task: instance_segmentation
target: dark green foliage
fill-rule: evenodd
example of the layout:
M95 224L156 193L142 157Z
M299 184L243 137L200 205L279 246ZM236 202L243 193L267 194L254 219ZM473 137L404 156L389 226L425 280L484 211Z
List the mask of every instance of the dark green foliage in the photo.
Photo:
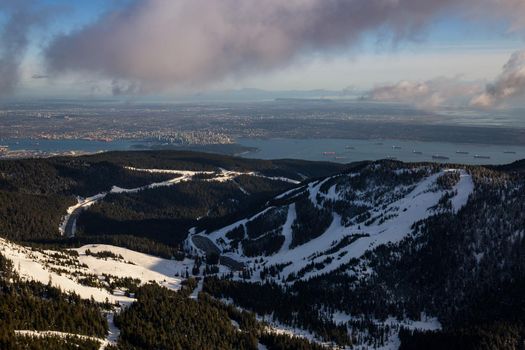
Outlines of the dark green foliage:
M23 241L55 238L59 236L58 228L68 207L76 203L73 195L92 195L96 193L109 190L113 185L125 186L142 186L161 179L165 179L166 175L156 176L128 171L114 165L83 162L76 158L56 158L51 159L5 160L0 161L0 230L3 236L15 240Z
M331 257L326 257L323 261L319 262L312 262L307 265L303 268L297 272L297 276L296 277L302 278L306 274L314 270L322 270L325 266L330 264L333 260L335 258Z
M320 314L326 309L336 309L352 315L365 315L381 320L391 316L418 320L422 312L438 316L443 325L449 330L470 329L495 322L506 322L512 327L523 323L525 284L525 241L523 233L525 228L525 198L523 177L489 171L479 167L468 168L474 178L476 189L466 206L457 214L450 212L439 213L415 225L413 234L398 244L382 245L364 255L363 266L374 272L362 278L352 277L352 271L359 271L361 267L356 262L344 266L330 273L313 278L307 281L297 281L289 288L295 298L315 307ZM454 334L459 340L466 332ZM272 303L269 298L267 308L271 308Z
M58 171L54 165L45 159L28 159L24 160L4 160L0 161L0 190L5 191L16 191L28 194L47 194L66 193L75 182L71 179L63 178L59 176Z
M272 314L277 321L314 332L325 340L372 347L382 345L390 330L367 319L355 320L336 327L331 317L334 310L379 320L389 317L419 319L421 313L438 316L445 330L441 332L417 332L401 331L402 349L434 348L467 349L519 349L525 339L523 329L525 302L525 183L523 175L506 172L512 170L522 171L520 163L511 168L467 167L477 186L467 205L457 214L451 211L452 188L460 178L456 171L438 178L438 187L448 190L430 217L414 225L412 234L399 243L382 245L332 272L302 282L294 279L331 263L328 257L311 264L287 281L287 285L246 283L207 278L203 289L218 298L231 298L236 304L263 315ZM111 195L79 218L79 238L60 239L57 230L67 207L73 203L75 194L91 195L117 185L121 187L135 187L167 177L129 171L120 167L214 170L218 167L240 170L255 170L268 175L300 179L298 173L326 175L318 164L305 163L253 161L177 152L105 154L87 157L18 161L0 161L0 230L4 236L46 245L71 246L89 243L109 243L169 258L174 256L189 227L211 231L252 215L268 205L285 206L297 200L289 197L280 201L272 199L277 193L292 188L291 184L250 176L241 176L233 182L218 184L205 182L205 176L190 183L132 194ZM252 318L203 296L198 302L187 298L196 285L194 280L179 294L150 286L140 290L133 279L108 280L110 288L121 287L138 290L139 302L124 312L119 321L123 331L122 349L254 348L257 338L276 349L312 349L311 345L289 338L262 334ZM389 203L413 188L416 181L438 170L437 166L427 166L427 170L416 170L421 164L405 166L414 171L399 171L400 163L387 161L360 168L359 176L335 176L320 187L325 194L334 186L359 190L343 192L343 201L301 198L296 202L297 219L293 226L293 248L323 234L332 221L332 210L341 215L345 224L386 219L371 216L367 207L347 204L360 194L372 206ZM0 341L9 341L14 328L48 329L102 336L107 325L98 305L38 284L18 281L8 262L0 256L1 276L4 280L0 293ZM247 233L241 225L227 233L228 238L241 243L246 255L272 254L282 247L284 238L276 228L283 224L287 214L279 213L247 224ZM348 232L350 236L334 238L333 246L321 254L335 254L359 237ZM261 273L263 281L270 276L280 280L284 265L265 266ZM241 324L242 332L234 331L230 318ZM204 272L216 273L216 266L205 265ZM215 257L207 257L207 263L216 263ZM246 267L244 277L254 272ZM402 188L393 195L392 188Z
M81 158L59 158L49 160L57 169L60 176L67 179L72 179L73 185L69 188L68 193L84 196L86 197L98 193L108 191L114 186L122 188L136 188L148 185L152 183L165 181L177 176L170 174L153 174L146 172L139 172L126 169L116 164L104 161L100 162L87 162Z
M408 312L411 317L416 317L423 310L439 316L441 321L448 326L458 326L494 320L521 320L516 310L523 307L522 298L516 297L525 291L525 262L524 257L525 241L520 233L525 229L525 208L523 178L512 178L505 174L491 173L479 167L471 170L477 188L468 203L458 214L444 213L430 217L415 226L415 234L397 245L383 246L367 256L376 273L366 284L368 288L380 281L387 289L381 299L388 299L386 295L391 295L391 299L404 300L403 305L392 306L399 314Z
M173 178L173 175L144 173L127 170L114 163L103 161L90 161L85 157L60 157L62 158L7 160L0 161L0 176L1 182L0 189L33 194L55 194L88 196L110 190L113 185L123 188L133 188Z
M82 212L77 222L78 228L77 235L81 238L88 242L96 242L103 238L108 239L113 236L115 240L119 240L118 236L134 237L138 239L143 239L143 242L153 241L173 247L178 247L187 236L187 231L191 225L189 220L165 219L121 220L111 218L99 212L98 213L96 208Z
M331 209L327 209L326 207L316 207L307 196L304 196L295 203L296 207L297 217L292 226L292 240L290 248L293 248L309 241L323 234L333 221L333 215Z
M57 195L51 195L31 194L15 192L6 192L0 191L0 231L2 236L14 240L25 240L58 237L59 235L58 227L60 226L62 218L69 206L75 203L74 198Z
M0 254L0 266L2 270L0 281L0 329L13 330L29 330L56 331L100 337L104 337L107 331L107 322L101 311L100 307L95 302L83 300L75 294L66 294L53 287L35 282L21 282L17 275L12 269L12 265Z
M196 301L183 294L171 291L156 285L147 285L139 289L136 296L139 300L116 317L116 322L121 331L119 346L125 349L162 349L166 350L177 349L183 350L218 349L228 350L233 349L257 349L257 340L253 334L239 332L233 327L228 314L225 310L203 300Z
M79 235L89 236L106 235L133 235L139 237L144 237L173 246L179 246L187 235L189 228L197 226L199 230L209 229L226 225L256 210L269 199L277 194L276 190L267 192L261 187L261 192L254 188L251 196L247 196L241 191L236 183L230 181L224 183L193 180L168 187L149 189L136 193L114 194L108 195L103 202L98 203L81 214L77 223ZM253 182L264 185L270 180L254 177ZM276 189L288 189L291 185L280 182Z
M270 255L278 252L281 248L286 238L282 235L274 233L270 233L260 238L253 240L243 240L242 245L243 251L245 255L250 257L262 255Z
M386 188L390 188L401 185L410 185L426 176L431 172L439 170L439 165L430 163L424 165L424 169L417 169L424 164L408 164L396 161L387 160L375 162L373 165L360 168L357 176L347 177L342 178L343 182L337 185L344 184L355 191L366 190L377 187L378 185Z
M274 283L267 283L263 284L238 282L222 280L213 277L209 277L205 279L203 291L208 293L218 298L231 298L237 305L261 315L273 314L273 318L279 322L308 330L316 334L326 341L332 341L338 344L343 345L352 343L345 326L338 326L330 319L322 315L317 308L321 294L317 295L317 302L312 304L310 298L303 298L297 294L295 289L288 289L281 287Z
M139 168L172 169L178 170L182 169L189 170L206 171L215 170L218 168L240 171L248 170L255 171L268 176L280 176L290 178L297 180L302 180L300 174L310 177L318 177L330 175L338 172L346 168L346 165L324 162L312 162L300 160L258 160L227 156L216 154L181 151L137 151L133 152L110 152L83 157L86 161L97 162L105 161L124 166L129 166Z
M346 201L336 200L333 205L334 211L341 216L341 224L345 226L350 226L357 223L363 223L371 217L371 215L368 211L373 208L371 208L365 205L350 204Z
M240 240L244 239L245 235L245 230L243 225L239 225L226 233L225 235L228 239L236 241L240 241Z
M107 251L93 252L89 249L86 249L85 254L93 256L97 258L104 259L110 258L116 260L123 260L123 257L120 255L118 255L110 251Z
M327 250L322 254L324 255L328 255L333 254L337 252L343 248L349 246L360 238L367 237L370 235L366 234L353 234L351 235L347 235L343 237L340 241L335 244L331 245L333 246Z
M107 325L106 321L97 305L88 301L81 300L78 296L62 294L59 290L46 286L30 283L8 286L4 286L1 292L0 317L0 328L5 327L17 329L53 330L71 333L104 337L107 330Z
M260 339L260 343L266 346L268 350L326 350L326 347L309 342L308 340L296 337L292 337L285 335L269 334L267 333L262 335Z
M271 194L283 192L291 187L289 183L280 181L267 179L255 176L241 175L234 179L236 183L252 196L254 194Z
M254 314L250 312L243 310L238 309L236 306L229 304L225 304L215 299L207 293L200 293L198 297L199 302L210 306L226 312L229 318L234 321L238 324L240 330L244 332L249 333L252 339L263 332L264 328L262 324L258 322Z
M61 245L68 242L74 246L81 246L87 244L107 244L119 246L140 252L161 257L167 259L175 258L182 261L184 255L173 246L169 246L165 244L143 237L132 236L128 235L97 235L95 236L76 237L66 242L60 242Z
M119 220L125 219L132 220L164 218L191 219L204 216L222 216L230 213L236 209L236 205L234 199L238 201L243 199L242 193L232 181L223 183L193 180L189 182L185 182L169 187L161 187L145 190L135 193L112 194L107 196L104 201L91 210L97 212L102 212L107 216Z
M450 190L458 183L460 179L460 175L459 171L449 171L444 174L438 177L436 181L438 185L441 189L446 190Z
M4 255L0 254L0 281L4 281L2 282L5 283L12 280L16 275L15 271L13 269L13 264L11 260L7 259Z
M288 211L288 207L281 207L277 208L273 208L269 209L264 213L259 215L255 218L249 221L245 224L247 231L248 236L253 239L258 238L266 234L276 233L280 233L282 230L282 226L286 221Z
M98 350L100 347L100 341L81 339L77 337L71 336L64 337L60 336L51 336L47 335L44 337L22 336L16 335L10 330L4 329L0 329L0 349L11 350L80 350Z
M525 338L525 328L523 324L501 323L494 323L487 325L477 326L447 331L412 331L404 329L400 331L399 336L401 341L400 350L417 350L421 349L432 350L440 350L444 349L451 350L519 350L523 349Z
M92 274L84 277L79 278L78 282L83 285L91 287L102 288L107 289L111 294L115 289L124 290L129 297L129 293L135 293L138 288L142 282L138 279L134 279L130 277L116 277L103 274L102 279L97 275Z
M278 335L265 333L263 325L257 321L254 314L220 302L205 293L200 293L197 301L187 298L198 283L191 277L180 292L173 292L155 285L148 285L141 287L137 293L138 302L122 312L116 319L117 324L121 327L121 337L119 341L119 348L135 350L142 349L182 349L186 350L199 349L257 349L258 342L265 344L270 349L282 349L317 350L325 348L303 339L293 338L286 335ZM234 320L238 330L231 324Z
M291 265L293 263L289 262L287 262L289 263L272 265L268 267L265 266L260 272L260 276L262 280L265 280L267 276L275 277L279 275L283 270L286 267Z
M298 161L259 161L211 154L170 151L152 151L148 152L113 152L88 156L39 159L0 160L0 229L2 236L24 241L57 239L58 228L65 213L65 208L74 204L74 196L89 196L109 190L114 186L125 188L135 188L174 178L174 174L155 174L129 170L124 167L188 170L216 170L220 168L242 171L256 171L269 176L283 176L300 180L300 173L309 176L322 176L344 169L343 165ZM176 246L185 236L189 218L194 222L198 216L211 216L198 223L204 230L222 227L253 212L274 195L291 187L288 183L249 176L240 176L235 183L210 184L200 180L198 186L182 185L179 191L146 191L135 197L117 196L111 199L113 205L100 210L90 217L80 216L79 229L84 224L84 233L101 235L132 235L145 237ZM239 189L239 184L252 195L248 196Z
M269 255L273 254L280 250L285 240L285 236L281 235L282 227L286 221L288 212L288 207L278 207L267 209L264 213L249 221L245 225L248 236L248 238L242 240L242 246L244 254L248 256ZM237 231L233 232L229 232L230 236L236 234L238 238L242 235ZM232 245L238 244L235 240ZM244 237L244 232L242 236Z

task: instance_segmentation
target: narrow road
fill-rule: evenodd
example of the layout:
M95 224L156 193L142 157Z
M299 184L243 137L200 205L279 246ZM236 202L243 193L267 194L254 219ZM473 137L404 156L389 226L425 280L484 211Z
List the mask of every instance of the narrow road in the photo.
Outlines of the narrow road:
M73 238L75 234L76 222L80 214L83 209L83 207L79 207L72 212L68 218L66 225L65 224L64 235L69 238Z
M86 199L85 199L79 203L71 213L67 216L67 220L64 229L64 236L71 238L75 236L76 227L76 223L79 216L82 211L105 197L108 193L101 193L97 195Z

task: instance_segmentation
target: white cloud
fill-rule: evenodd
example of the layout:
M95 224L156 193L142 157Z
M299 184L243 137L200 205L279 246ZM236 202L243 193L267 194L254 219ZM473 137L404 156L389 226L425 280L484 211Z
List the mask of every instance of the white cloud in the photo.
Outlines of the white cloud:
M37 74L62 76L82 74L109 82L115 93L140 93L177 88L195 88L258 76L263 78L273 72L293 66L303 58L317 52L329 53L355 47L365 35L386 34L394 41L418 36L426 26L441 14L453 11L483 21L504 19L509 23L508 30L522 33L525 29L525 1L520 0L265 0L135 0L127 2L79 30L55 37L44 51L48 70L39 70ZM19 79L18 71L27 45L26 37L31 24L24 21L12 21L18 24L12 32L6 26L0 33L7 43L9 38L22 38L1 67L4 77L5 90L12 91ZM36 14L33 4L43 4L42 0L0 0L0 9L17 7L20 11ZM442 96L435 94L428 98L428 104L441 102ZM15 13L9 9L8 15L12 20ZM416 78L421 80L429 77L423 74ZM448 74L460 73L459 69Z
M483 84L478 81L471 82L463 80L459 78L437 78L426 81L401 81L395 84L389 85L377 86L366 94L365 98L373 101L394 102L398 102L410 104L425 108L434 108L442 106L458 106L467 105L473 96L483 91Z
M417 36L425 26L441 13L452 9L473 15L481 7L485 17L494 15L493 8L513 21L516 30L521 28L522 20L514 11L524 14L522 3L514 0L276 0L254 0L142 0L133 2L127 7L110 13L95 23L77 32L57 37L45 53L53 72L81 71L100 74L110 79L123 80L135 87L134 91L144 92L176 86L200 86L234 77L251 76L260 72L264 74L288 66L306 53L323 52L352 47L366 34L383 32L394 40Z
M525 97L525 50L515 52L504 66L502 72L495 80L495 81L487 85L484 92L474 97L471 101L472 106L485 108L497 106L521 97L521 98Z

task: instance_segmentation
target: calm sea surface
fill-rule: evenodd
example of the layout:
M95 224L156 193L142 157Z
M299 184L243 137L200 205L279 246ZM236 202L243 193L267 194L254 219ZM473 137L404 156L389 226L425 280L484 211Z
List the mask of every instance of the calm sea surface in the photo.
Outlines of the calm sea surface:
M330 139L239 139L239 144L246 146L255 147L260 151L244 153L243 156L248 158L271 159L280 159L284 158L312 160L322 160L346 163L354 161L393 158L403 161L413 162L428 161L470 164L505 164L521 159L525 159L525 146L478 145L474 144L464 144L433 142L403 141L384 139L386 140L352 140Z
M409 162L430 161L470 164L505 164L521 159L525 159L525 146L482 145L434 142L402 141L385 139L379 140L307 139L238 139L238 143L244 146L255 147L258 151L243 153L242 157L264 159L281 159L285 158L296 159L332 161L343 163L364 160L373 160L391 158ZM91 152L125 150L130 150L148 147L147 142L120 140L108 142L81 140L40 140L19 139L15 140L0 140L0 145L7 145L12 150L31 150L49 152L57 152L76 151Z
M104 151L125 150L129 150L133 148L133 146L141 143L134 141L120 140L109 142L82 140L43 140L21 139L13 139L1 140L0 138L0 145L8 145L10 150L24 150L50 152L63 152L72 151L95 152Z

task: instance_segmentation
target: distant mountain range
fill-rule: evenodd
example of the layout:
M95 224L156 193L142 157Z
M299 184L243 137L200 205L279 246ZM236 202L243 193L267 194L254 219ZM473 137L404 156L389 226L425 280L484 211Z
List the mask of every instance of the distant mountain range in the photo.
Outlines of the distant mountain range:
M229 102L242 101L261 101L281 99L315 100L346 99L354 99L360 96L359 92L350 89L346 90L326 90L322 89L310 90L284 90L272 91L253 88L244 88L246 89L235 90L213 91L208 91L185 96L183 100L196 101L225 101Z

